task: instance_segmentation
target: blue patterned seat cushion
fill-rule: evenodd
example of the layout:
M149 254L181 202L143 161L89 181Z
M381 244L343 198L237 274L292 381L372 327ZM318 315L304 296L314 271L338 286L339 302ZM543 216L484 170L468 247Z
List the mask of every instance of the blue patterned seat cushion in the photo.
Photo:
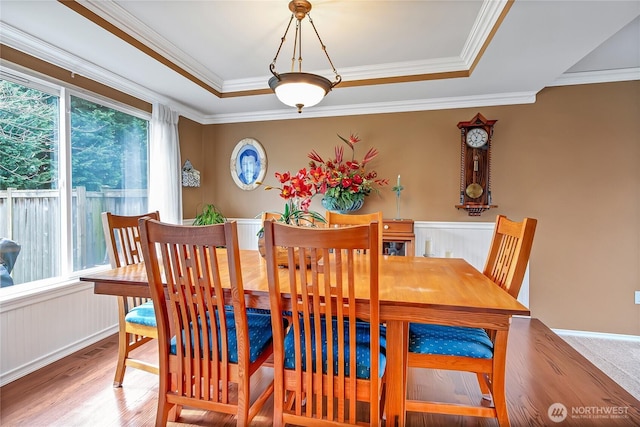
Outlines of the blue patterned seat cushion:
M250 362L253 362L259 358L272 341L271 316L259 313L247 312L247 319L249 340ZM234 312L228 309L224 311L227 328L228 362L234 363L238 363L237 342L237 336ZM176 339L174 336L171 341L170 353L176 355ZM209 336L209 342L211 342L210 321L207 316L207 328ZM198 325L199 333L203 334L200 320ZM216 325L219 330L219 316L216 316ZM221 338L218 334L218 346L221 346ZM218 360L222 359L220 354Z
M249 313L256 313L270 315L271 311L268 309L255 308L251 307L246 307L246 312ZM233 310L233 306L227 305L226 304L225 309L229 310ZM292 312L283 312L283 316L287 317L287 313L289 313L288 316L290 316Z
M152 301L149 301L142 304L131 309L125 316L125 321L130 323L147 326L153 327L157 327L154 307Z
M270 316L270 312L271 313L269 309L265 309L255 308L247 307L249 308L246 308L247 313L252 313L265 314Z
M249 313L256 313L270 315L270 310L268 309L262 309L258 308L246 307L246 312ZM225 309L231 311L233 311L233 306L231 305L225 305Z
M409 351L415 353L460 356L489 359L493 357L493 344L484 329L479 328L459 327L429 324L423 324L411 323L409 329Z
M360 379L370 379L370 326L368 322L357 321L356 324L356 377ZM287 369L295 369L294 336L294 329L292 326L285 337L284 346L285 355L284 366ZM385 372L386 362L386 329L381 325L380 338L379 375L381 378ZM323 373L327 373L327 366L326 357L327 353L326 330L326 323L323 318L321 325L321 333L323 364ZM349 365L350 357L348 321L345 321L345 375L349 377ZM337 319L334 318L332 322L333 328L333 340L334 350L337 354L338 349L337 324ZM312 335L312 358L314 371L315 373L315 330ZM301 344L303 349L305 345L304 328L302 319L300 319L300 323L302 334ZM338 371L337 355L334 353L334 374ZM306 361L303 356L303 369L306 369Z

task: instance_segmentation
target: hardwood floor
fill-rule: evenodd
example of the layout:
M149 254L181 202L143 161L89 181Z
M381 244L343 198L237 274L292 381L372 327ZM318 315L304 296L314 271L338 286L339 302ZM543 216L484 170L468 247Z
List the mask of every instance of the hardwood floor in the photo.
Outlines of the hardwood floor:
M640 402L612 380L538 320L515 318L509 340L507 375L507 395L512 426L640 426ZM122 388L113 388L112 384L117 350L117 339L115 335L27 376L0 388L0 426L154 426L157 394L157 376L133 368L127 371ZM410 369L408 391L410 395L447 397L462 402L470 392L474 399L480 399L480 392L474 375L448 372ZM407 419L409 426L497 426L496 420L470 417L409 413ZM193 426L236 426L233 417L185 408L179 421L168 425ZM557 424L548 417L549 406L556 403L563 404L567 411L565 420ZM272 405L269 400L254 422L255 426L270 426ZM139 356L153 360L157 351L153 345L146 349L140 349ZM265 381L271 376L270 368L263 372Z

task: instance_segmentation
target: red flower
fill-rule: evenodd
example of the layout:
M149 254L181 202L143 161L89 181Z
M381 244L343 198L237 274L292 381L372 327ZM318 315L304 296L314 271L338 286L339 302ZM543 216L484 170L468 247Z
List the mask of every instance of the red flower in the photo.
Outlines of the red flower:
M324 163L324 161L320 156L315 150L313 150L309 153L308 157L315 161L320 163Z
M362 166L364 167L365 164L372 160L378 155L378 151L374 148L370 148L368 152L366 153L364 159L363 157Z
M290 175L288 171L284 174L283 174L276 172L275 175L278 180L280 183L284 183L288 181L290 179Z
M360 165L356 162L346 162L347 168L349 169L356 170L360 169Z
M314 167L316 168L312 168L309 172L309 175L315 184L323 182L325 175L325 174L321 167Z
M281 192L281 197L282 197L286 200L291 199L289 198L293 197L293 188L290 186L286 185L282 187Z

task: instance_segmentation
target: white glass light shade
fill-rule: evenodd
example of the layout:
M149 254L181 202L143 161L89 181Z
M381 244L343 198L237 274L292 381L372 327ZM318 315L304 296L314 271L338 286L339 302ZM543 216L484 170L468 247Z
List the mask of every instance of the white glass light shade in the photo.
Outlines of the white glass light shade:
M310 107L318 104L331 89L332 85L330 81L324 77L308 73L297 72L293 73L287 73L279 74L278 77L272 77L269 81L269 87L273 90L280 101L286 105L297 107L299 111L304 107Z

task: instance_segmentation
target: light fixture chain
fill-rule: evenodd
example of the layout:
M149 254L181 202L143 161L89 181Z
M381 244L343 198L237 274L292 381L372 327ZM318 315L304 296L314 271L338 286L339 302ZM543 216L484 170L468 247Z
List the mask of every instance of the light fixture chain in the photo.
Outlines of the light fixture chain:
M301 72L302 62L301 46L302 42L301 27L301 20L297 18L296 26L294 44L293 48L293 52L291 60L291 72L294 72L295 68L295 63L296 49L298 53L298 72Z
M289 29L294 17L294 15L292 14L289 22L283 35L281 39L281 42L278 48L275 56L271 64L270 65L270 69L273 74L276 75L275 68L276 62L282 47L286 39L286 36L289 30Z
M327 51L326 47L322 41L320 36L310 15L310 13L307 13L307 16L312 27L313 28L320 43L321 47L325 54L329 63L330 63L332 70L336 77L336 81L331 85L333 86L337 85L341 80L341 76L338 73Z

